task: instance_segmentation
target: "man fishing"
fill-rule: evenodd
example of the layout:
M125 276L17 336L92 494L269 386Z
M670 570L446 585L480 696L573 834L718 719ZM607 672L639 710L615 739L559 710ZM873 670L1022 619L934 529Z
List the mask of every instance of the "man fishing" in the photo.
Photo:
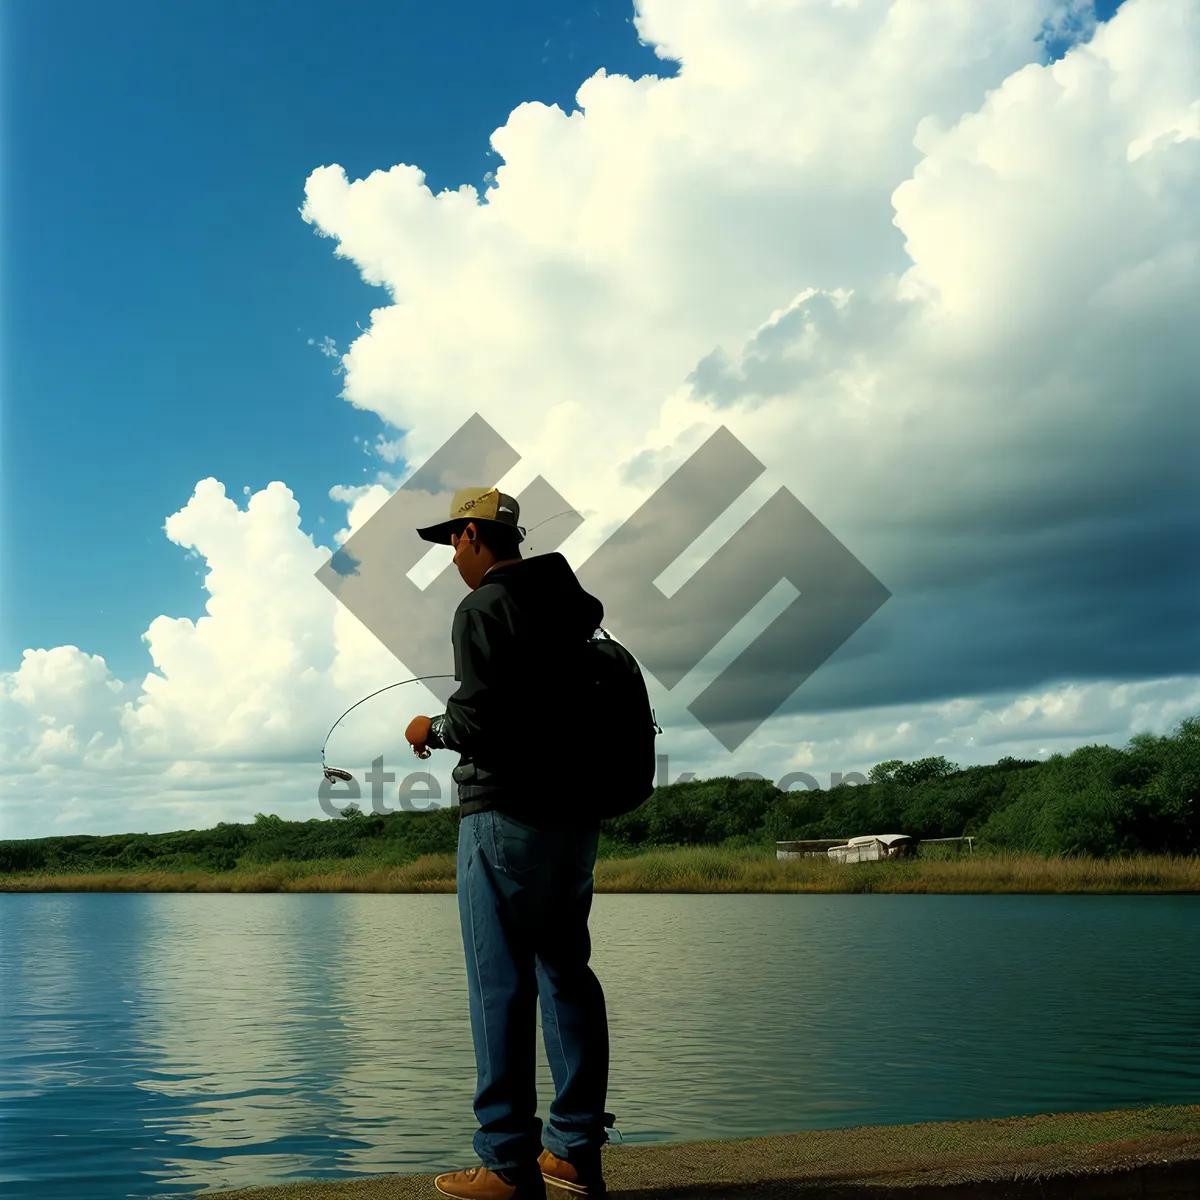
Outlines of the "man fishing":
M569 759L551 773L536 772L527 755L532 746L570 747L571 709L580 701L582 649L603 618L603 605L582 588L565 558L559 552L522 558L518 503L495 489L467 488L454 494L449 520L417 530L423 539L453 546L455 565L469 590L454 614L452 632L457 688L440 716L413 718L405 734L419 758L440 747L460 753L452 775L458 786L461 816L457 862L457 893L467 970L471 1024L477 1068L475 1150L484 1165L436 1177L438 1192L465 1200L543 1200L547 1180L583 1198L606 1197L599 1153L616 1118L604 1112L609 1064L607 1014L601 985L588 964L591 948L588 926L599 832L599 820L571 812ZM556 1090L545 1129L535 1111L535 999L540 999L544 1042Z

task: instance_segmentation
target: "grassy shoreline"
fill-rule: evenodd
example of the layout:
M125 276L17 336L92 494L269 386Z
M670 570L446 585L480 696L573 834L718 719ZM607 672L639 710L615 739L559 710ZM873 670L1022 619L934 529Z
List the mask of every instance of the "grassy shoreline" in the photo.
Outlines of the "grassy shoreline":
M770 850L734 850L715 847L681 847L597 860L595 871L595 892L702 894L743 893L1014 894L1200 894L1200 856L1139 856L1124 858L1045 858L1035 855L977 854L955 859L923 859L844 864L818 859L777 860ZM367 858L289 862L224 871L52 873L31 872L0 875L0 892L218 892L453 893L455 889L455 855L433 854L404 865L390 865Z

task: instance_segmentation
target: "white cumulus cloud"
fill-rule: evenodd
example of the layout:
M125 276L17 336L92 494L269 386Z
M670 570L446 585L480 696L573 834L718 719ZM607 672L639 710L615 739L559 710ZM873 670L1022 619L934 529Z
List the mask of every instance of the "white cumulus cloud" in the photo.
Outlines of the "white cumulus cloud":
M400 163L351 181L337 164L312 171L302 214L387 295L340 360L346 401L377 414L396 432L373 452L407 473L477 411L523 455L505 490L542 474L589 518L563 549L576 565L718 426L725 425L766 465L770 491L785 485L892 590L892 598L731 759L685 706L723 664L718 653L657 702L672 772L862 771L881 759L940 753L963 763L1042 754L1172 726L1200 708L1195 623L1199 356L1194 330L1200 297L1200 0L1126 0L1112 20L1097 25L1088 6L1051 0L859 0L644 0L634 21L639 36L680 67L673 78L596 74L580 83L575 111L522 103L491 138L500 162L482 196L470 185L432 195L419 166ZM263 788L315 809L305 758L328 715L405 672L311 576L333 547L315 545L286 486L275 482L239 507L208 479L165 529L207 563L208 614L197 622L159 617L145 635L155 670L138 684L111 680L102 661L70 646L34 652L3 683L11 752L26 774L23 795L78 795L120 762L142 821L211 823L225 813L273 807ZM349 515L335 547L383 505L396 481L382 470L375 483L338 485ZM363 745L397 745L400 700L363 707ZM54 819L10 798L3 820L31 831ZM109 791L97 825L111 828L117 792ZM1056 63L1045 52L1054 42L1071 46Z

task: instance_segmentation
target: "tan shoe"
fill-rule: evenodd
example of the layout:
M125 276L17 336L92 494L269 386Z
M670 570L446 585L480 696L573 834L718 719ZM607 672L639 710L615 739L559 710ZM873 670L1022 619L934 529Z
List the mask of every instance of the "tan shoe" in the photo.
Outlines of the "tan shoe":
M461 1200L546 1200L545 1180L535 1173L530 1177L518 1184L507 1184L500 1176L483 1166L435 1176L434 1185L441 1194Z
M598 1165L594 1171L583 1172L565 1160L558 1157L546 1148L539 1157L538 1162L543 1178L546 1182L563 1189L585 1200L606 1200L608 1194Z

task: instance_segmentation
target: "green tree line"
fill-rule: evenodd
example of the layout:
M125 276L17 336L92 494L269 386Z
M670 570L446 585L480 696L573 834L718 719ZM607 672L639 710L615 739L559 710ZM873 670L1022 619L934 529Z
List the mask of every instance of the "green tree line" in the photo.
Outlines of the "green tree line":
M1136 734L1124 749L1092 744L1042 761L1003 758L994 764L963 768L936 756L909 762L890 760L871 767L866 784L782 792L769 780L716 777L659 787L639 809L601 824L602 856L672 845L769 846L780 840L841 839L874 832L906 833L918 839L971 836L977 849L1059 856L1109 857L1142 853L1200 855L1200 716L1186 717L1171 735ZM341 859L365 855L383 864L402 865L428 853L455 853L460 816L457 806L423 812L368 814L353 809L345 818L290 821L260 812L251 823L220 823L215 828L157 834L75 835L0 842L0 873L43 871L57 873L193 869L223 871L278 862Z

